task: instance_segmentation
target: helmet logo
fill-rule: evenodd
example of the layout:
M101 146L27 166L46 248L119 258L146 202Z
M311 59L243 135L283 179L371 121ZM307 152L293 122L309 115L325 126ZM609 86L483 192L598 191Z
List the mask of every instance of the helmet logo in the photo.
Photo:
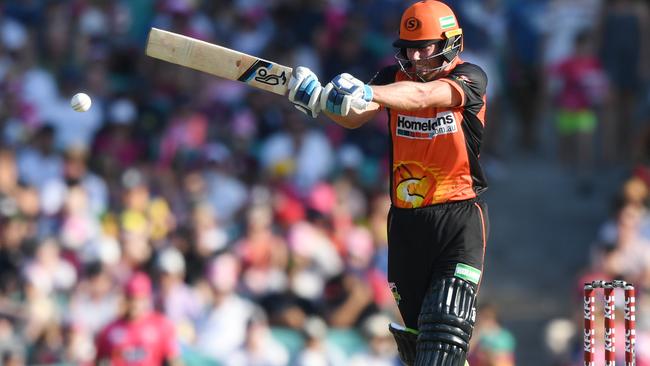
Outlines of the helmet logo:
M421 24L420 20L414 17L410 17L405 21L404 26L407 31L414 31L420 28Z

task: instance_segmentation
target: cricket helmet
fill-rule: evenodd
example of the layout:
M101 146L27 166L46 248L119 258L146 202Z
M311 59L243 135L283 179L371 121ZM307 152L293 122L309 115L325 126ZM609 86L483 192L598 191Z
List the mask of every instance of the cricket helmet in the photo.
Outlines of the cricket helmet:
M463 48L462 35L462 30L459 26L457 19L451 8L442 2L433 0L424 0L415 3L406 9L402 15L400 25L399 38L392 44L401 50L396 56L403 68L408 65L409 61L406 57L406 48L423 48L436 44L436 53L427 59L442 58L441 66L429 71L440 71L449 63L454 61Z

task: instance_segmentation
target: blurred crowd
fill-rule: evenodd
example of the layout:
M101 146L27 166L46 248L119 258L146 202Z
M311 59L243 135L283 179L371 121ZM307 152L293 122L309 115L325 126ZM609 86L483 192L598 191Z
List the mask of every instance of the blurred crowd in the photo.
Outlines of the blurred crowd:
M0 9L0 365L91 364L96 356L105 354L111 327L138 314L153 314L169 344L159 345L164 355L186 364L249 365L399 365L387 324L400 318L386 280L386 217L389 206L387 129L385 115L362 129L349 131L322 120L309 120L280 97L145 57L143 47L150 26L177 32L286 64L309 66L324 81L343 71L367 81L382 66L394 63L391 42L396 37L401 12L411 1L389 0L215 0L4 0ZM488 175L496 182L507 174L506 130L515 125L517 152L534 153L549 142L540 131L549 122L557 133L558 160L574 173L577 193L589 196L599 168L608 164L633 167L610 220L602 226L586 276L624 278L638 285L640 305L650 289L650 219L648 212L650 177L650 99L644 82L648 80L648 4L633 0L449 0L465 32L465 60L481 65L489 75L488 123L483 158ZM471 355L472 366L515 365L515 338L501 325L495 305L482 303ZM577 335L548 342L561 365L579 364L579 323L569 323L558 333ZM82 90L94 99L90 111L78 114L69 107L69 97ZM650 325L641 304L638 343L650 342ZM636 364L648 365L648 355ZM141 355L131 348L129 357Z

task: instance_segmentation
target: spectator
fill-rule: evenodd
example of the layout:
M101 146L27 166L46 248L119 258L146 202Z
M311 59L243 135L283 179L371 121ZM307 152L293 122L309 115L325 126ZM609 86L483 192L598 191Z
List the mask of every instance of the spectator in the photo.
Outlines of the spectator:
M622 276L634 283L643 283L643 279L650 268L650 240L640 236L639 228L644 212L638 206L626 205L620 210L617 221L617 236L615 241L612 246L606 250L604 269L614 277Z
M299 191L308 192L310 188L320 180L324 179L332 168L333 158L332 147L321 131L308 128L302 114L290 108L285 114L286 130L274 134L264 141L260 151L259 159L262 167L269 175L277 177L286 177Z
M264 313L260 310L256 310L248 321L246 328L246 338L244 344L237 350L227 358L226 366L237 366L241 365L260 366L283 366L288 364L289 360L289 353L279 343L272 338Z
M108 109L108 125L98 132L93 145L93 154L98 162L99 169L104 176L113 171L123 171L131 167L144 156L144 148L135 140L133 125L136 121L137 117L137 110L135 105L130 99L122 98L111 103Z
M240 212L247 201L248 192L247 188L241 180L236 177L234 166L237 164L229 149L225 145L219 144L208 144L205 149L205 157L206 163L204 177L206 187L205 188L210 202L214 207L216 218L221 222L227 225L231 224L233 220Z
M117 317L120 307L120 300L119 293L112 283L113 281L110 274L104 265L99 262L95 262L86 266L82 273L83 277L76 286L72 294L70 301L70 310L68 322L74 327L85 331L91 339L110 322Z
M13 151L8 149L0 149L0 212L3 216L7 217L17 214L17 205L15 195L16 191L18 188L18 169Z
M503 327L498 319L497 310L494 305L486 304L480 308L475 332L475 341L469 361L472 365L483 366L515 366L515 341L512 333Z
M586 31L577 34L574 43L574 52L553 67L555 77L560 85L555 97L558 109L556 119L556 127L559 138L559 158L578 179L577 187L581 193L590 193L593 179L595 133L598 122L597 109L603 101L606 94L606 82L602 67L594 54L592 35Z
M66 149L62 176L51 179L44 184L41 191L41 198L43 205L43 210L46 215L55 215L62 209L64 201L70 187L78 184L85 190L89 200L90 212L94 215L99 215L105 212L108 206L108 193L106 184L103 178L95 174L89 170L87 159L88 157L86 149L79 147L75 147L67 150Z
M303 331L306 343L304 348L297 356L293 366L332 366L345 364L345 355L336 346L332 346L327 340L328 327L325 321L318 317L314 316L306 319Z
M21 364L21 362L17 362L22 359L26 353L24 341L19 337L15 326L11 319L4 317L0 317L0 354L3 358L3 365L7 365L10 364L9 360L14 359L16 364ZM22 364L24 364L23 360Z
M282 292L287 286L286 269L288 265L289 255L285 240L273 231L273 220L271 207L260 204L249 208L247 214L247 229L244 235L234 246L243 265L242 282L246 292L253 298L258 298L272 292Z
M325 286L326 281L340 274L343 269L343 263L329 234L326 217L312 209L309 214L309 220L296 223L288 230L288 243L293 261L293 265L290 269L289 277L291 290L298 296L317 303Z
M96 361L100 363L108 363L112 365L125 365L135 363L142 365L160 365L166 362L172 365L180 365L180 351L176 341L174 328L167 318L153 310L151 281L147 275L141 272L136 272L127 282L124 289L125 297L125 306L123 314L104 328L97 337L96 346L97 351Z
M543 33L542 25L547 1L543 0L536 0L523 3L515 1L505 1L507 21L506 25L507 35L506 44L511 48L508 53L506 63L508 72L506 76L507 90L511 91L509 96L513 104L513 110L516 114L517 121L520 125L518 136L518 144L524 151L533 151L539 147L539 133L538 128L540 116L539 111L543 87L543 83L541 63L542 59Z
M51 125L45 124L34 133L33 140L33 144L28 145L19 152L17 159L20 177L22 181L29 185L40 189L47 180L60 178L63 173L63 161L61 157L55 149L54 142L54 136L55 130Z
M247 324L254 311L254 305L249 301L241 297L235 292L240 271L238 260L233 255L226 253L217 256L211 261L207 275L211 291L211 303L207 308L203 318L197 325L197 333L196 346L198 350L219 362L226 362L229 356L245 343L247 330Z
M68 191L60 215L59 231L60 231L59 239L63 247L70 251L76 252L81 250L92 242L98 239L100 235L100 224L97 216L92 214L88 195L85 189L80 185L68 186Z
M386 316L381 314L376 314L366 319L362 328L364 335L368 341L369 347L367 351L356 354L349 361L349 366L396 366L400 364L397 354L396 346L386 324L390 323L390 319Z
M610 115L606 120L607 124L603 125L603 149L604 157L610 162L626 161L631 158L633 144L629 143L636 132L635 127L637 118L635 114L642 82L648 78L648 41L646 36L648 32L649 11L647 2L633 0L614 0L605 2L600 16L599 33L599 40L600 56L606 73L611 84L611 98L608 106Z
M185 268L185 261L182 255L176 248L166 248L159 252L156 258L156 268L159 274L160 292L160 299L161 307L167 317L174 325L179 339L182 344L188 345L193 343L196 335L194 325L199 320L201 311L205 305L195 289L189 286L184 282Z
M66 260L61 255L59 244L55 239L50 238L44 240L38 244L33 260L24 267L24 275L27 282L38 292L46 296L52 295L59 291L64 292L71 291L76 282L77 276L74 267Z
M189 99L187 99L170 119L169 126L163 134L160 147L160 158L161 164L167 165L172 164L183 164L199 156L201 152L201 148L205 145L208 131L208 121L205 115L195 110Z

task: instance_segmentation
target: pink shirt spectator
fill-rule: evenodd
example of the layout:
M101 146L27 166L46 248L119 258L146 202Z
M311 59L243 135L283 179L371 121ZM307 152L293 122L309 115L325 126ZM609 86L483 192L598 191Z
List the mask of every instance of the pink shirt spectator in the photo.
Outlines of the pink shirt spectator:
M184 111L173 117L168 128L164 134L161 143L160 161L164 165L170 164L173 160L177 153L185 151L200 151L205 144L207 139L208 129L208 120L205 115L188 111Z
M150 313L137 320L129 321L123 318L118 319L107 326L99 335L97 341L97 359L109 359L112 366L155 366L162 365L164 360L178 357L180 352L174 336L174 327L168 320L158 313Z
M592 56L576 56L567 59L561 62L553 69L553 73L562 81L562 86L559 92L557 100L558 105L562 108L570 110L580 110L589 108L602 99L606 86L601 64L597 58Z

